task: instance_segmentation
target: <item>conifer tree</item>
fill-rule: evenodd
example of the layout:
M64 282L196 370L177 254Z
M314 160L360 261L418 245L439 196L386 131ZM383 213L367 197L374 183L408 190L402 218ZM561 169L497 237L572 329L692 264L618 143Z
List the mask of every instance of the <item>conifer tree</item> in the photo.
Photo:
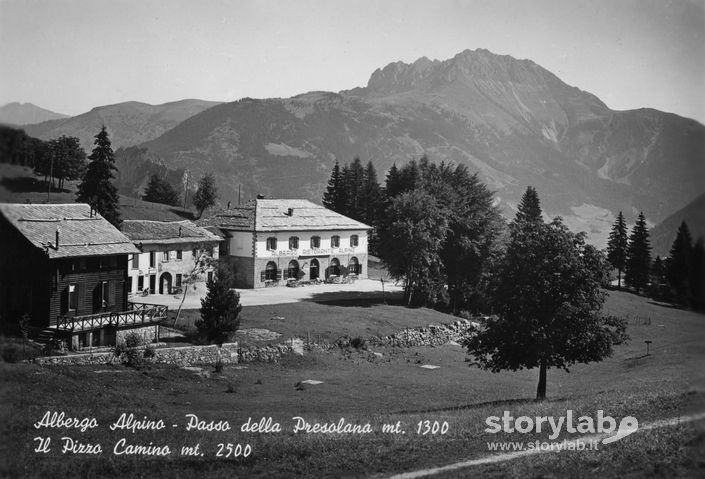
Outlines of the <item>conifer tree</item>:
M390 200L400 194L402 189L401 186L401 180L399 170L395 162L388 171L385 179L384 194L386 199Z
M370 160L364 170L364 183L361 195L361 201L363 208L363 214L359 220L371 226L375 226L378 221L378 217L381 211L383 198L381 188L378 182L377 174L373 164Z
M649 276L651 264L650 243L648 230L643 212L641 212L633 228L628 241L626 266L625 273L625 283L636 289L637 293L643 290L649 284Z
M90 160L85 170L82 181L78 187L77 202L87 203L113 225L119 227L121 223L121 219L119 211L119 198L117 189L111 181L114 177L113 171L117 171L113 152L106 127L103 125L100 131L95 137L95 147L88 159Z
M220 267L214 277L207 282L207 295L201 299L201 318L195 324L201 336L210 343L221 345L228 340L231 335L237 331L240 323L239 314L242 308L239 295L235 290L231 289L232 275L226 267Z
M705 311L705 243L701 236L695 243L692 252L692 263L690 284L692 297L692 307L697 311Z
M514 222L516 223L525 222L542 222L542 214L539 197L534 187L532 186L528 186L523 196L522 196Z
M692 291L690 282L692 274L692 239L687 224L683 221L679 228L675 239L670 250L669 257L667 261L666 274L670 285L674 293L674 298L677 304L684 306L689 305Z
M336 161L331 174L326 190L323 195L322 203L324 207L337 212L340 205L339 200L339 195L341 187L341 175L339 163Z
M623 216L622 211L620 211L610 233L607 246L607 258L612 267L618 271L618 287L621 288L622 274L625 268L628 242L628 233L626 223Z
M142 199L145 201L160 203L175 206L179 206L179 196L173 186L156 174L153 174L150 178Z

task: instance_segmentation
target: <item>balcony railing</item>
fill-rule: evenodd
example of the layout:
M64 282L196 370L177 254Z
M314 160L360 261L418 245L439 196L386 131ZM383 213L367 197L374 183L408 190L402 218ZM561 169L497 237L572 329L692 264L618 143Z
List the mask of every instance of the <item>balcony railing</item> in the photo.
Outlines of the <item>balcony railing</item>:
M106 327L115 327L147 325L157 324L167 318L168 306L144 303L136 303L128 302L128 311L120 312L109 312L70 317L66 316L60 316L57 321L57 329L68 331L85 331L99 329Z

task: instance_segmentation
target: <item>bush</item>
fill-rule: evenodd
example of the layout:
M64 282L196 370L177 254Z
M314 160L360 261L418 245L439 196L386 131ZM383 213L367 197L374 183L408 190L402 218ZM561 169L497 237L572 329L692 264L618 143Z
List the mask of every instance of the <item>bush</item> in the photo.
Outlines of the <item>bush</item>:
M124 342L127 348L134 348L144 344L144 337L136 331L131 331L125 335Z
M153 359L156 355L155 349L152 345L147 345L144 351L143 356L145 359Z

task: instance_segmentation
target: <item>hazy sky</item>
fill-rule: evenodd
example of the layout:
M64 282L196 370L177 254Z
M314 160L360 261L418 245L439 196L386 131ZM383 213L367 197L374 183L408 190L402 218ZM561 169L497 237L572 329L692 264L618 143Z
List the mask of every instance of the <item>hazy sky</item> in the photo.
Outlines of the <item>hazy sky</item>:
M156 104L187 98L230 101L245 97L287 97L313 90L337 91L366 85L372 71L396 60L411 62L422 56L445 60L466 49L485 48L496 53L531 59L568 83L595 94L613 109L652 107L705 121L705 0L228 0L0 0L0 105L13 101L28 102L59 112L75 116L97 106L133 100Z

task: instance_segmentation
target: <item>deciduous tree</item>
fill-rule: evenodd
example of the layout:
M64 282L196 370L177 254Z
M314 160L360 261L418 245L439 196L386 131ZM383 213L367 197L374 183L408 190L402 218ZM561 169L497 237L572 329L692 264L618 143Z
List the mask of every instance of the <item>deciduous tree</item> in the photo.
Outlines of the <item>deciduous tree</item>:
M198 217L200 218L205 210L215 205L218 194L214 175L210 173L200 179L198 188L193 198L193 202L198 211Z
M468 350L476 359L479 366L494 372L527 368L540 368L536 399L542 401L546 396L548 368L560 368L566 370L573 364L599 361L612 354L613 346L627 339L624 321L600 313L606 295L601 289L607 277L606 262L602 254L593 247L585 244L584 235L571 233L558 217L550 224L537 221L515 221L511 229L511 240L491 279L491 300L497 315L489 318L483 328L464 343Z

